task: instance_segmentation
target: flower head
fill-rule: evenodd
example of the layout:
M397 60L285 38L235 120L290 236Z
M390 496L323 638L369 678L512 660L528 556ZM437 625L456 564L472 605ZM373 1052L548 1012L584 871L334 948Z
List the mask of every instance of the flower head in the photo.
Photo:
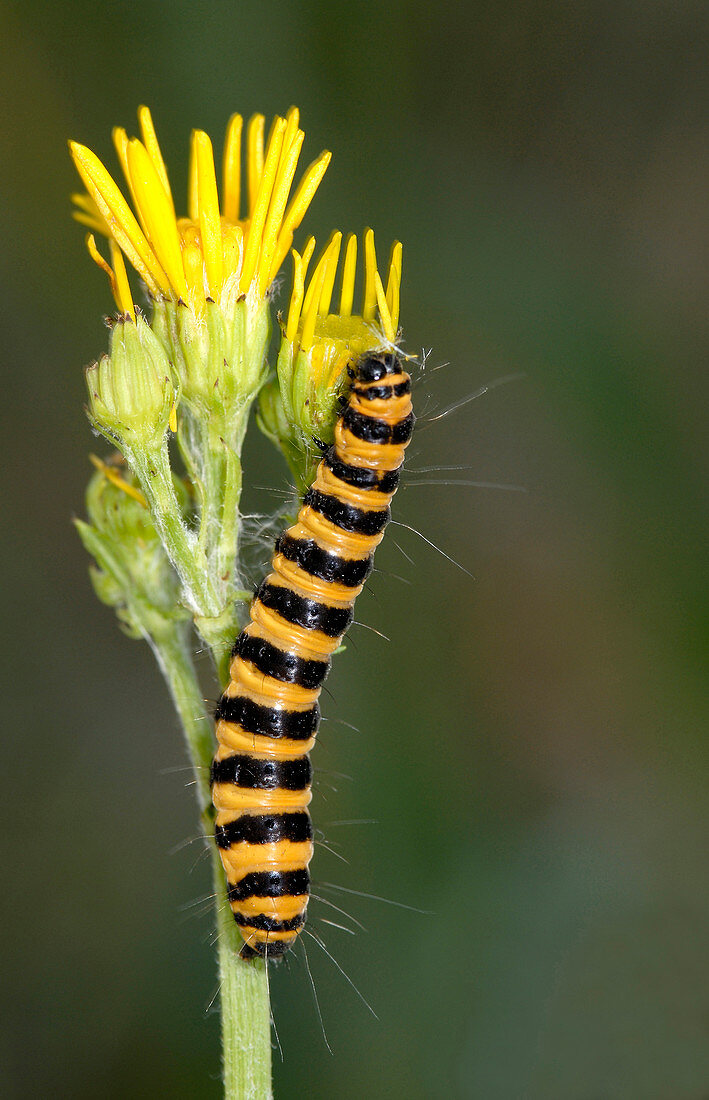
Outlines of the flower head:
M332 442L338 400L346 380L346 366L367 351L393 345L397 339L403 247L396 241L392 246L385 290L378 268L372 229L366 229L363 240L364 274L361 313L353 313L357 252L357 236L351 233L346 242L338 310L330 312L342 242L342 233L334 232L305 284L316 241L310 237L301 255L293 249L294 271L293 286L277 364L277 379L262 390L259 408L261 427L282 449L301 488L311 480L320 442Z
M349 360L369 349L395 341L398 327L402 253L401 242L394 242L391 252L386 291L378 270L373 231L367 228L364 234L364 284L361 314L353 314L357 251L357 237L351 233L347 239L342 275L339 310L330 311L343 235L338 231L333 234L314 268L306 288L305 280L315 244L313 237L308 241L302 256L293 249L294 281L284 333L285 339L294 348L294 354L302 353L310 357L310 375L319 382L325 372L335 384Z
M166 168L148 108L141 107L138 114L142 139L130 139L123 128L115 128L113 138L134 209L97 156L85 146L70 142L71 153L87 192L75 196L75 217L92 231L87 240L90 255L107 271L119 310L134 314L133 303L123 261L123 254L141 277L152 298L184 302L197 314L203 313L207 299L225 306L246 296L264 297L291 246L294 232L301 222L330 161L330 153L324 152L308 167L289 203L289 198L304 138L297 109L292 107L285 118L275 117L264 144L264 115L253 115L246 129L246 203L242 203L241 168L242 116L233 114L227 127L223 156L222 202L220 207L212 143L204 131L192 131L189 176L188 217L177 217ZM98 255L93 233L105 234L111 245L112 267Z

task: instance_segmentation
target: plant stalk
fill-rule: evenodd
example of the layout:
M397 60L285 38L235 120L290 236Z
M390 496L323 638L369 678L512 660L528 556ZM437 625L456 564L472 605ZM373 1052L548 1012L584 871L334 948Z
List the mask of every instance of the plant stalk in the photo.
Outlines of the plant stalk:
M216 591L210 575L208 561L201 550L194 535L188 531L182 520L172 480L172 475L167 447L165 442L160 451L148 453L142 449L123 447L124 455L137 476L150 507L153 519L166 551L183 585L186 601L193 611L206 616L218 615L222 609L220 594Z
M268 977L264 960L240 960L238 953L243 943L226 897L224 872L216 847L212 845L212 863L216 897L222 1032L222 1063L226 1100L272 1100L271 1073L271 1034Z
M209 771L215 747L212 722L207 713L189 652L188 637L179 624L168 624L158 637L151 637L150 641L178 712L197 779L197 789L205 835L209 837L215 895L221 1012L222 1058L225 1100L272 1100L271 1075L271 1039L268 979L265 963L259 960L243 961L238 954L243 943L227 900L223 867L216 846L211 840L214 830L214 820L209 787Z
M166 623L165 628L147 637L165 679L180 720L191 761L194 768L200 813L203 815L211 809L209 770L214 750L213 723L207 711L194 668L189 647L189 635L183 624ZM214 823L209 823L212 831Z

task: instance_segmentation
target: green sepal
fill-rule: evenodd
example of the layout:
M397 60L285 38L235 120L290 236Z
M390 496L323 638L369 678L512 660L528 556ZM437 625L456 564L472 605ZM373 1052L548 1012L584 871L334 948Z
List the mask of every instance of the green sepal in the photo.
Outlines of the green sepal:
M182 415L222 437L235 451L240 448L249 409L267 374L266 354L270 335L270 314L267 302L241 297L230 304L228 311L212 300L207 300L203 312L198 314L182 301L176 303L164 300L156 303L153 326L165 350L170 357L181 385ZM193 436L195 429L190 427L187 434Z
M288 420L285 412L282 392L275 377L268 381L259 394L256 418L256 423L261 431L283 455L287 463L298 494L302 497L313 480L316 468L321 456L318 448L304 446L302 437Z

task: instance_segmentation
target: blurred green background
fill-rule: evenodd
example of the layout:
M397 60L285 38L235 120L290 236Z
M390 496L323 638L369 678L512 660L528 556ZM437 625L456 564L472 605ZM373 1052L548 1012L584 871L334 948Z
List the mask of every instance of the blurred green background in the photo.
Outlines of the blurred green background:
M383 253L394 235L405 241L402 319L409 350L432 349L416 393L420 425L395 513L474 573L474 581L405 529L392 527L357 617L392 640L355 627L325 696L314 813L327 841L348 863L319 848L313 878L425 909L425 915L343 893L327 895L368 927L354 939L321 922L334 913L313 902L312 922L380 1017L375 1021L314 943L308 949L333 1057L326 1050L300 952L271 977L283 1062L275 1051L276 1097L701 1100L709 1096L707 944L707 440L706 205L709 8L691 0L425 4L411 3L45 3L1 4L1 201L3 557L7 751L2 803L4 992L0 1089L4 1097L218 1097L218 1017L207 1009L216 989L208 907L185 907L211 890L197 832L179 730L149 651L124 637L89 588L86 558L69 520L82 512L88 450L103 450L84 420L82 366L105 349L109 293L69 215L68 195L76 185L65 139L84 141L114 166L109 129L119 123L134 131L137 105L150 104L177 192L184 195L189 128L205 127L218 145L230 112L302 110L307 162L326 146L334 159L304 230L374 227ZM285 470L254 431L246 452L252 485L284 487ZM436 410L511 372L525 375L431 424ZM422 483L457 478L524 485L527 493ZM250 488L246 508L268 510L281 498ZM435 465L466 467L454 473L415 473Z

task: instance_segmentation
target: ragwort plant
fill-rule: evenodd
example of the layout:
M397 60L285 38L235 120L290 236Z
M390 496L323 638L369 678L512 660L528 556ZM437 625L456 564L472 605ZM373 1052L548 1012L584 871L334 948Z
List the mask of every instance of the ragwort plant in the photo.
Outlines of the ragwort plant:
M198 803L205 836L215 835L209 778L216 739L193 662L197 644L210 652L220 691L228 681L231 646L246 616L252 592L245 589L241 544L242 447L252 408L257 401L256 423L286 458L296 493L301 497L312 480L323 445L331 442L349 364L366 351L393 347L397 337L402 246L393 245L385 286L379 274L371 229L364 233L364 286L361 313L353 313L357 241L351 234L345 244L338 309L331 309L343 235L334 233L309 274L316 243L311 236L298 253L292 242L327 168L331 155L324 151L293 186L304 137L296 108L274 119L266 140L264 115L254 115L246 127L242 187L242 117L234 114L228 123L222 159L221 202L210 138L202 131L192 132L187 216L177 216L167 172L148 108L139 108L140 140L116 127L113 136L130 203L95 153L72 141L69 148L86 191L74 195L76 219L88 228L87 251L108 277L118 313L109 320L110 350L86 370L89 421L116 451L104 459L95 458L86 498L88 521L75 524L92 559L91 579L98 598L114 609L126 634L149 643L171 692L195 772ZM214 879L225 1095L233 1100L261 1100L271 1096L270 1014L266 960L239 958L243 943L226 898L223 870L215 845L210 842ZM290 251L293 259L293 286L287 310L277 316L282 338L272 374L267 361L272 328L272 286ZM136 303L125 260L139 277L149 304L145 313ZM109 260L98 249L97 235L108 240Z

